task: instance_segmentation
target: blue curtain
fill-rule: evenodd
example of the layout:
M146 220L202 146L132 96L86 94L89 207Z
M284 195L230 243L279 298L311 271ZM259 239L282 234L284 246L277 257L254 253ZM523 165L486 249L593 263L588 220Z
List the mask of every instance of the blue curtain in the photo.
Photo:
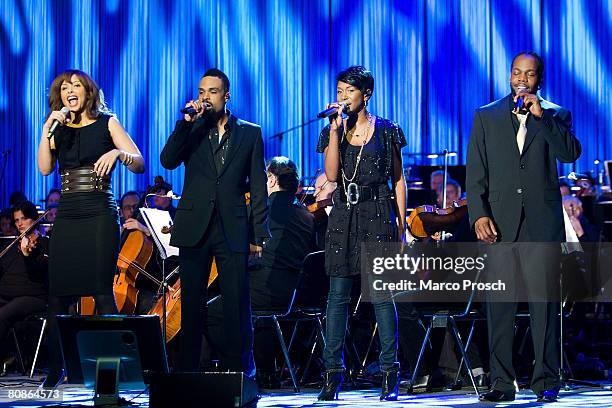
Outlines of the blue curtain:
M146 175L134 175L119 166L113 184L117 195L131 189L143 190L158 173L182 191L183 170L168 172L159 165L159 154L186 100L195 97L198 80L207 68L215 66L225 71L231 79L230 109L240 117L262 125L267 157L285 155L295 160L304 176L313 175L322 165L322 158L314 151L323 120L277 137L278 133L305 122L335 96L335 73L351 64L363 64L374 72L376 84L370 111L399 122L408 137L408 146L404 151L406 164L439 164L434 160L409 158L407 154L448 149L459 152L450 164L464 163L474 109L507 94L511 57L522 49L534 49L544 57L546 69L542 96L571 110L584 151L575 168L580 171L594 170L593 160L612 158L611 133L612 105L612 47L607 43L612 37L612 1L563 0L406 0L277 0L204 0L200 1L138 0L3 0L0 5L0 118L4 130L0 143L6 165L0 189L0 206L6 205L10 192L21 189L33 202L42 199L51 187L58 184L57 176L42 177L37 171L36 158L42 122L47 112L47 89L55 75L67 68L79 68L91 74L101 86L112 109L142 151L146 162ZM564 172L574 167L562 166Z

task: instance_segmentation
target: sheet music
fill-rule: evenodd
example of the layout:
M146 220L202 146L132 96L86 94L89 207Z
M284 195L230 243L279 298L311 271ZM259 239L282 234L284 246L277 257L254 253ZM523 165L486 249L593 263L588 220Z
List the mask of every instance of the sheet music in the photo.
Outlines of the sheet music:
M152 238L157 246L162 258L165 259L171 256L179 256L179 248L170 245L171 234L161 232L162 227L172 226L173 224L169 213L170 212L152 208L139 208L145 222L151 233Z
M563 217L564 219L564 225L566 236L566 242L562 243L562 248L564 253L567 254L577 251L578 252L584 252L577 235L572 225L568 215L565 209L562 204Z

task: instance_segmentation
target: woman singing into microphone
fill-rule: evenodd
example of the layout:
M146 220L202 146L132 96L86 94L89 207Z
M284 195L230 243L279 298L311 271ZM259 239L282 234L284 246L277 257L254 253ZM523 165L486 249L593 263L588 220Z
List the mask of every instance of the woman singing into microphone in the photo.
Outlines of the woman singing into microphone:
M326 382L319 395L319 400L329 400L335 398L344 379L343 347L352 288L360 274L360 248L362 242L396 242L400 240L404 231L406 188L402 169L401 148L406 145L404 134L397 124L369 113L366 108L374 87L374 79L371 73L361 66L352 66L337 75L337 102L328 106L338 108L337 114L330 118L330 124L324 128L320 135L317 151L325 154L324 165L328 180L337 182L338 187L334 194L334 204L329 217L326 241L326 271L331 276L326 316L326 343L324 354L326 373ZM395 306L391 298L373 300L381 346L380 365L383 376L380 400L396 400L398 395L399 365L397 358L397 318ZM342 120L343 105L348 117Z
M134 173L143 173L144 161L139 150L116 118L112 116L105 104L102 92L97 85L86 73L76 70L67 70L53 80L49 92L49 104L50 112L43 126L38 155L38 168L43 175L52 174L58 161L61 178L61 196L49 248L49 373L43 385L48 387L55 385L63 379L61 355L56 315L67 313L70 304L75 296L94 296L97 312L103 314L117 313L113 295L113 281L119 249L119 222L115 199L111 189L111 174L118 160ZM60 124L50 133L55 122Z

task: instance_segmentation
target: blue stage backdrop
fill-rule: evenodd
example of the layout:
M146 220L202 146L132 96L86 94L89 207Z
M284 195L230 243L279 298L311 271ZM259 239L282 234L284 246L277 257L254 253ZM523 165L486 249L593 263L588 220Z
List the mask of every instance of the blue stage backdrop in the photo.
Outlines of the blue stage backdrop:
M4 0L0 2L0 122L3 128L0 149L9 153L0 191L3 206L12 190L22 189L31 200L40 200L57 181L57 176L42 177L37 171L36 156L43 119L47 112L47 90L54 76L66 68L78 68L90 73L103 89L113 111L139 146L147 163L145 175L132 175L122 168L116 172L114 187L117 195L129 189L143 189L160 173L181 192L183 170L168 172L159 164L159 154L186 100L195 97L198 80L208 67L218 67L228 74L232 83L230 108L240 117L262 125L267 158L284 154L297 162L303 175L313 175L322 165L322 158L314 151L323 120L277 138L275 134L310 119L335 96L334 74L351 64L362 64L372 70L376 82L371 112L398 121L409 139L404 153L405 163L436 164L407 157L407 153L439 151L446 148L459 152L452 164L464 163L474 109L507 94L511 56L521 49L533 49L543 55L547 67L542 96L572 110L576 132L584 147L577 170L591 170L595 159L612 158L611 136L612 102L612 0L402 0L285 0L188 0L184 1L140 0Z

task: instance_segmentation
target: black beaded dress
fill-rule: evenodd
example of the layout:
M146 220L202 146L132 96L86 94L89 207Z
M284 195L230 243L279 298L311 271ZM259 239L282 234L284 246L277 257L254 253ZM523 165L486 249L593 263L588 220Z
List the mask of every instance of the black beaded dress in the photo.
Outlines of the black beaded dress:
M119 222L116 202L111 192L93 191L91 192L78 192L62 193L59 204L49 248L49 294L55 296L112 295L112 288L119 248ZM66 126L59 127L54 135L55 145L60 171L93 165L102 155L115 148L108 127L110 115L102 114L92 124L78 128Z
M407 144L402 130L396 123L377 117L375 121L375 131L364 148L354 181L358 186L366 186L377 192L378 199L364 201L348 206L340 171L337 180L337 188L333 196L333 206L329 216L325 247L326 257L326 270L329 276L342 277L360 275L360 265L361 244L369 242L398 242L397 207L391 185L393 170L393 146L397 144L400 149ZM345 175L350 178L354 172L357 159L361 146L353 146L343 137L340 146L341 159ZM329 142L329 124L321 132L316 152L323 153ZM338 132L344 132L341 127ZM350 183L345 181L346 186Z

